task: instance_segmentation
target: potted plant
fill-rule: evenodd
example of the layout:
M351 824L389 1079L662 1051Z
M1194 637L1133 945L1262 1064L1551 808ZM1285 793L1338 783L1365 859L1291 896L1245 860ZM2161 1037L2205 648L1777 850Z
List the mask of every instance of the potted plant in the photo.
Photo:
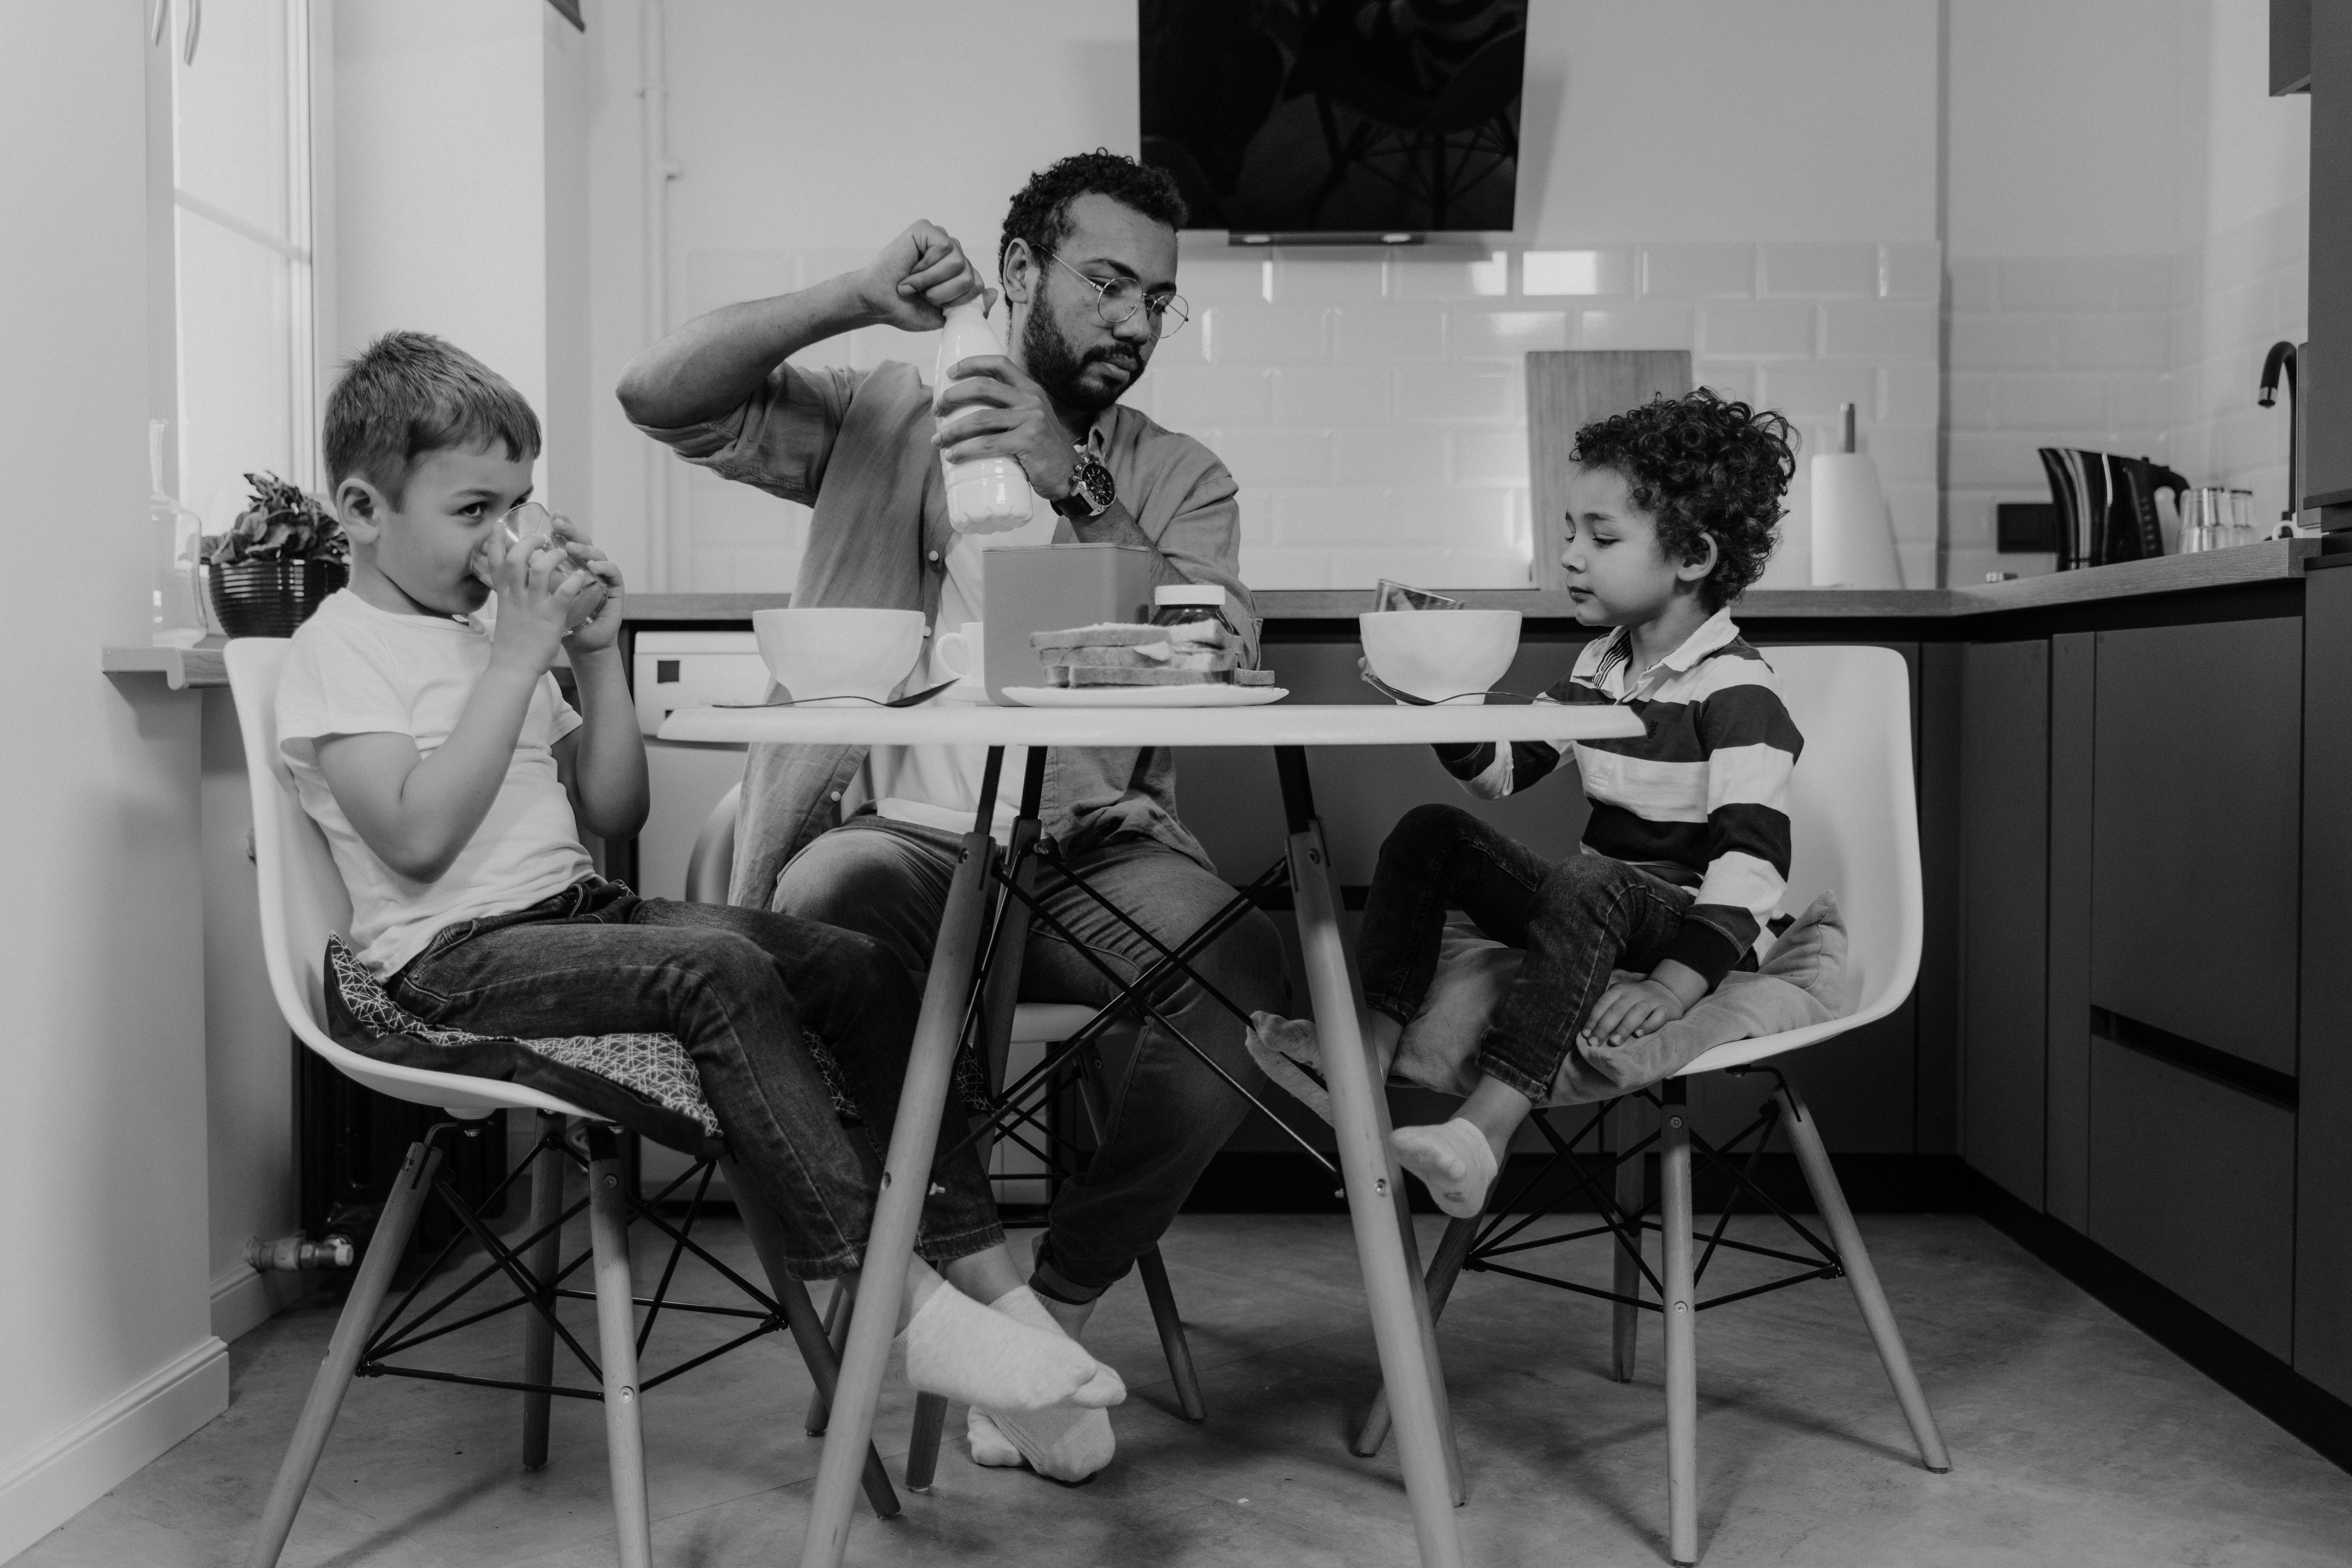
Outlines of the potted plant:
M205 536L203 552L210 602L222 631L230 637L289 637L325 599L348 581L348 541L338 521L315 498L271 474L247 474L254 500L226 533Z

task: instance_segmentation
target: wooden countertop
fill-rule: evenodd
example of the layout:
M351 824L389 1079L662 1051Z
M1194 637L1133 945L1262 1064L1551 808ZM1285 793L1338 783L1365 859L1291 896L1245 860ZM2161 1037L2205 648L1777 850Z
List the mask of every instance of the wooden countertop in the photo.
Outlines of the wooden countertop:
M2305 574L2324 552L2320 540L2270 541L2226 551L2150 560L1990 584L1914 590L1758 589L1743 596L1736 611L1741 620L1791 618L1945 619L2290 580ZM629 618L635 622L744 621L754 610L788 605L788 594L635 594L629 598ZM1369 589L1268 590L1255 595L1258 610L1268 621L1351 620L1369 605ZM1458 590L1454 595L1474 606L1517 609L1531 618L1567 620L1573 615L1566 595L1531 590Z

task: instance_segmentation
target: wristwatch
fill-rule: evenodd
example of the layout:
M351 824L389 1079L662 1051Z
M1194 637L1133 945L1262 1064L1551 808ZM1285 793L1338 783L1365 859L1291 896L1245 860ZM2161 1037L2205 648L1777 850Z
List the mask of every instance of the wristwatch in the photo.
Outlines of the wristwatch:
M1116 486L1108 468L1082 446L1076 447L1077 458L1072 475L1072 488L1069 495L1052 503L1055 511L1074 521L1099 517L1117 499Z

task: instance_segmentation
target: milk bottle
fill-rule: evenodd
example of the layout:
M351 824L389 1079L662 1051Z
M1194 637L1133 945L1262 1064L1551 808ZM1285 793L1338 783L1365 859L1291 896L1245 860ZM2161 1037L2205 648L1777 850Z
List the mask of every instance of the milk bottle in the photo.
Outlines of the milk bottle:
M1007 531L1030 521L1033 510L1033 494L1021 464L1011 457L995 457L950 463L943 450L941 459L950 521L958 531L987 533ZM1004 353L1003 346L985 316L982 299L977 296L948 310L934 375L934 398L948 385L950 369L964 359Z

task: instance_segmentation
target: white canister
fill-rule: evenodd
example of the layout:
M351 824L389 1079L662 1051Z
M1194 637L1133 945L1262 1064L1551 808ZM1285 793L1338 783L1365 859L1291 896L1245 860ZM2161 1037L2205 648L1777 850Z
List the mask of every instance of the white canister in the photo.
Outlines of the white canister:
M1811 581L1816 587L1898 589L1904 586L1889 515L1873 459L1858 452L1816 454L1810 458L1811 499Z

